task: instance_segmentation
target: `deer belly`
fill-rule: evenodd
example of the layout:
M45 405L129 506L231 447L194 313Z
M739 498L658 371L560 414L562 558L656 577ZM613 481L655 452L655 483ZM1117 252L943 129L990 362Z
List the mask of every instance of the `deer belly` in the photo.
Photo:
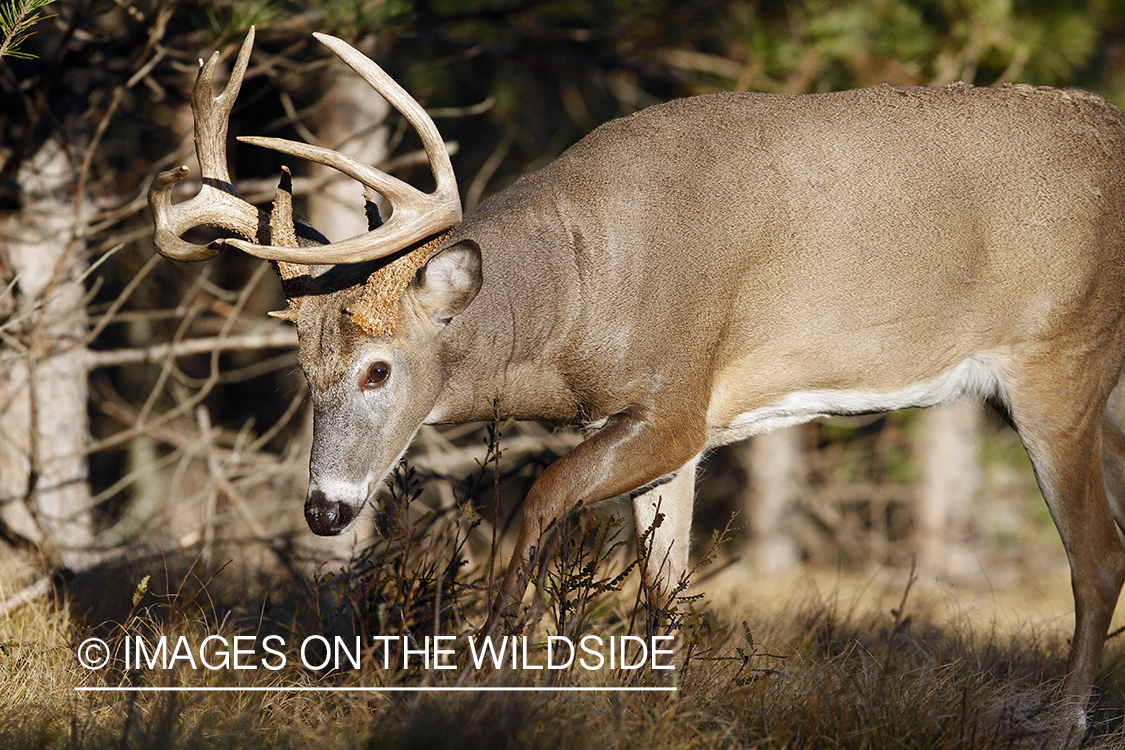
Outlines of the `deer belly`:
M740 399L736 382L717 385L708 415L711 426L709 445L714 446L799 424L821 417L878 413L913 407L926 407L954 400L963 396L987 398L1002 397L1001 366L998 356L982 354L968 357L949 370L928 381L899 387L798 390L790 391L748 410L737 410L732 418L724 419L721 414Z

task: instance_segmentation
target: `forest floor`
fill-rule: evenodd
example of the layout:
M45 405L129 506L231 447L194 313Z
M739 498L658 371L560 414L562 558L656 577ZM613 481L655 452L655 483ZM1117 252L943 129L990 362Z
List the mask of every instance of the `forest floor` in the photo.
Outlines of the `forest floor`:
M1044 553L1043 572L944 582L902 569L838 570L805 567L787 574L753 575L742 562L715 563L713 574L699 576L707 597L684 606L685 661L681 650L676 670L468 670L465 652L453 656L462 669L380 672L377 652L366 650L362 670L314 671L290 663L275 671L254 655L257 670L171 668L85 669L76 660L76 648L92 636L104 640L120 661L124 634L144 633L146 643L183 638L193 649L212 634L233 651L240 636L252 648L269 632L291 645L303 636L343 632L340 624L363 608L348 592L382 590L374 566L351 588L338 578L336 604L314 593L295 608L281 591L243 599L218 570L203 577L197 567L177 582L169 570L146 581L134 570L104 578L100 595L127 599L132 586L134 607L111 622L94 622L70 613L71 607L42 599L0 624L0 748L560 748L998 748L1125 747L1125 647L1115 638L1107 651L1096 708L1085 732L1075 727L1073 712L1056 700L1073 614L1062 551ZM591 597L565 628L554 613L530 625L532 662L542 662L546 634L643 634L633 615L635 600L625 589ZM467 638L474 626L452 616L414 630L416 645L430 632ZM470 688L476 691L378 693L354 691L372 686ZM664 692L594 692L589 687L675 688ZM587 690L502 692L496 689L564 687ZM90 687L113 688L114 692L83 692ZM421 609L445 606L431 598Z

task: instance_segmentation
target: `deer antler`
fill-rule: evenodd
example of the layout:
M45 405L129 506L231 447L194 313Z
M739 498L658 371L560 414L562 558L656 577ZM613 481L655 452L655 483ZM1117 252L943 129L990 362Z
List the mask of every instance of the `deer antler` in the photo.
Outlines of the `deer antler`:
M436 181L435 190L428 195L395 178L345 155L312 145L274 138L245 137L238 140L269 148L331 167L352 177L364 185L366 191L377 191L391 200L392 217L382 226L346 240L316 247L298 248L269 246L234 240L222 241L260 258L306 264L355 263L385 257L460 223L461 207L454 173L443 141L433 121L421 106L376 64L342 40L316 32L315 37L330 49L407 118L420 135Z
M218 97L212 96L212 84L219 56L218 51L201 67L192 94L192 105L195 127L195 144L202 175L202 187L198 195L176 206L171 201L173 186L189 174L189 167L183 166L160 173L150 186L149 203L155 219L154 243L158 252L167 257L183 261L201 261L215 257L225 247L220 240L206 245L196 245L180 239L180 235L191 228L203 225L222 227L252 240L258 239L268 225L268 216L238 195L230 180L225 149L230 112L237 97L248 63L255 35L252 27L242 46L226 87Z

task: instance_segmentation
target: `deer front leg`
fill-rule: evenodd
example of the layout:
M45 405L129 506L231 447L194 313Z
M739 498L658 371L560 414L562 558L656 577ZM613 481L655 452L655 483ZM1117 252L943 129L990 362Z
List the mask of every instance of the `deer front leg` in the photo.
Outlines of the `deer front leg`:
M634 524L638 547L638 554L642 560L642 576L649 612L658 612L665 608L688 570L689 554L689 539L691 527L696 471L701 455L697 454L689 463L680 468L672 477L633 498ZM662 516L660 524L656 525L657 515ZM644 549L640 549L642 540L645 540Z
M565 514L635 490L678 470L700 453L705 443L705 431L702 425L685 425L685 421L658 424L648 418L649 414L660 414L659 410L630 408L612 416L602 429L547 468L531 488L525 501L523 523L486 631L490 629L502 612L521 601L537 562L542 559L545 545L541 542ZM688 539L676 541L676 547L686 548Z

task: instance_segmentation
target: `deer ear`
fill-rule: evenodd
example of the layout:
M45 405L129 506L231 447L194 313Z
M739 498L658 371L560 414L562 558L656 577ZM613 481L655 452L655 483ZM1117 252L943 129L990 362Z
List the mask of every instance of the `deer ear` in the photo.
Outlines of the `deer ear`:
M408 292L413 294L415 301L423 315L440 325L447 324L470 304L477 294L482 284L481 263L481 252L479 246L471 240L462 240L436 254L416 273Z

